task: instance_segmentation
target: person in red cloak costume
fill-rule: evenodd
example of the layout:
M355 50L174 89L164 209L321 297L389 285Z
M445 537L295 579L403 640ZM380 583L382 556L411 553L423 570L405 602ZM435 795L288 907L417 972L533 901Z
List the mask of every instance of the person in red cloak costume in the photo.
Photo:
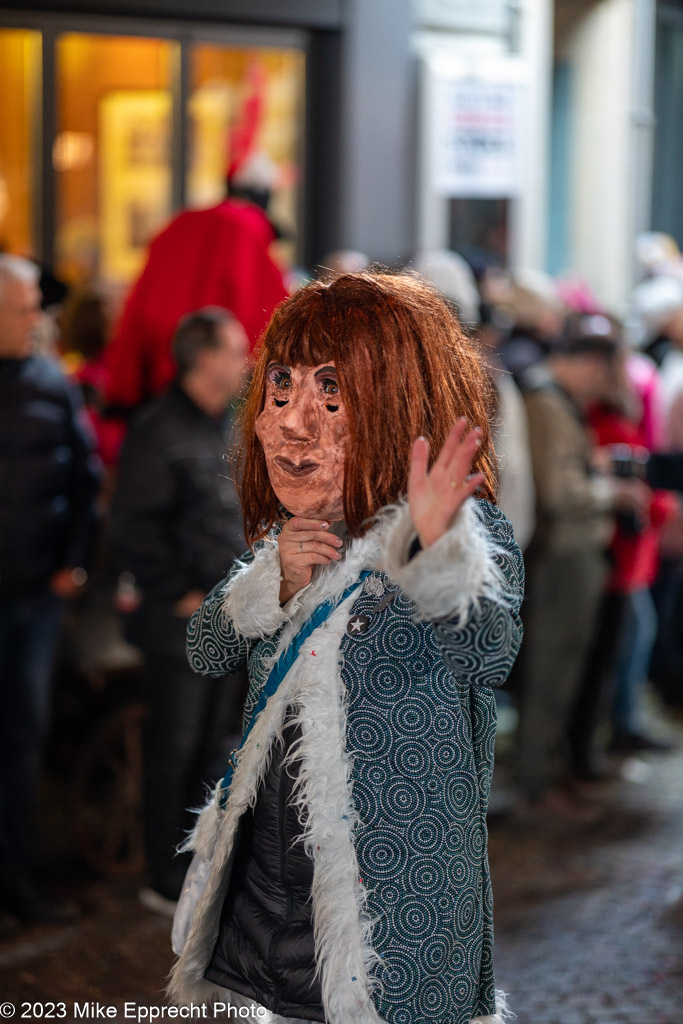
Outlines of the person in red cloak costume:
M212 305L226 309L242 323L252 351L277 305L289 294L281 270L268 252L278 233L266 214L274 179L275 165L265 177L257 146L258 136L263 121L267 76L259 61L253 61L246 71L247 95L229 135L226 174L229 198L209 209L182 211L151 243L146 266L130 294L106 355L106 363L110 379L106 395L110 407L130 410L147 398L165 391L177 373L171 354L171 340L181 316Z
M263 210L251 203L230 198L209 209L183 211L152 241L144 270L130 294L108 350L106 358L110 379L107 392L108 404L131 409L148 397L163 392L175 376L175 366L171 354L171 338L180 318L191 311L209 306L224 307L239 319L247 334L252 350L276 307L288 294L281 271L268 253L276 232Z

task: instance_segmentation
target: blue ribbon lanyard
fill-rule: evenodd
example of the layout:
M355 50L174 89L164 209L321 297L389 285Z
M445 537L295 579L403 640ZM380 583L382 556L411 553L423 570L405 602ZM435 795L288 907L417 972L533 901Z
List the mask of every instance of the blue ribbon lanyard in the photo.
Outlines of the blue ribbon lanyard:
M270 674L260 695L249 722L243 734L240 746L232 751L228 759L228 766L220 787L217 791L217 797L220 809L224 810L227 803L228 793L239 755L257 719L271 696L275 693L299 654L301 648L313 631L325 622L339 605L356 590L367 577L371 575L372 570L362 570L358 579L348 586L338 598L325 601L319 605L293 638L285 650L281 653Z

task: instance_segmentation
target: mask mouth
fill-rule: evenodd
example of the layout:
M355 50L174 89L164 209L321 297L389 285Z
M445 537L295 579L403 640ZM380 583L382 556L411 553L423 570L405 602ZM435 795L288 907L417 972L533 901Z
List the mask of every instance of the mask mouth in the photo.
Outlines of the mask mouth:
M282 471L294 477L300 477L309 475L319 468L319 463L311 460L307 460L297 463L283 456L276 456L273 461Z

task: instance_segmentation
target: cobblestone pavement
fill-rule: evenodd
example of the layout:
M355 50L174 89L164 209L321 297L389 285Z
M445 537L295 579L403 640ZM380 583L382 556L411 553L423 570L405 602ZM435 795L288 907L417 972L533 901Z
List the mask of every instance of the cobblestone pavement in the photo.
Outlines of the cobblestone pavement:
M496 969L498 986L506 991L519 1024L683 1024L683 758L681 749L671 755L631 760L623 766L633 779L613 785L600 794L605 812L600 824L536 835L492 824L490 850L496 908Z
M504 821L491 823L490 854L496 898L496 956L498 985L507 992L519 1024L683 1024L683 912L677 903L683 890L683 746L672 754L627 762L631 781L618 782L600 795L607 812L599 825L534 833ZM58 883L62 893L79 898L85 910L81 923L66 928L44 927L0 932L0 1004L9 999L19 1010L22 1002L64 1001L69 1011L65 1024L71 1024L73 1003L95 1002L118 1008L116 1020L123 1021L125 1000L143 1007L161 1005L165 978L171 965L168 920L148 912L137 903L135 882L97 880L67 866Z

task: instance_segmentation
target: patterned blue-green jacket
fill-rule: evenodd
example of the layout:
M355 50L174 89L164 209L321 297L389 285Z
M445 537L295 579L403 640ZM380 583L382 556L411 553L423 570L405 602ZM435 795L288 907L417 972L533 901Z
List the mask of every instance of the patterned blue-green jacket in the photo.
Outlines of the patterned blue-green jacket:
M332 1024L469 1024L474 1021L502 1022L503 1014L494 989L492 907L485 818L493 763L496 706L492 689L505 681L522 640L519 610L523 587L523 564L508 521L494 505L469 499L449 532L432 546L409 558L415 534L405 505L388 510L365 537L351 542L342 562L326 567L282 609L279 604L280 567L276 540L267 540L211 593L188 626L188 652L195 670L217 676L249 665L250 687L245 714L248 719L277 655L321 601L339 595L366 567L374 572L304 644L295 663L255 723L242 750L224 814L212 803L203 811L190 846L211 863L208 883L196 906L191 931L173 971L170 993L180 1003L227 997L202 978L218 934L220 910L229 872L230 853L240 815L254 802L286 713L297 717L302 733L297 796L307 811L302 828L306 848L313 861L313 917L326 1018Z

